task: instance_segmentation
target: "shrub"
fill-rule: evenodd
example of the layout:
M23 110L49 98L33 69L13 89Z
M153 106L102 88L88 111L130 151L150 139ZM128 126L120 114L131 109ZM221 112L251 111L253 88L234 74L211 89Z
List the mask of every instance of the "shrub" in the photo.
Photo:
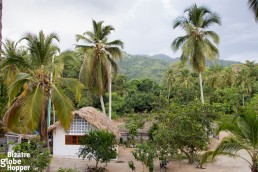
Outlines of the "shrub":
M87 158L90 159L92 158L96 160L96 164L95 168L97 168L99 161L103 161L103 162L107 163L112 159L116 158L117 154L115 146L116 142L116 138L114 134L109 132L105 130L94 130L84 136L80 141L80 142L82 145L79 149L79 151L78 156L83 158L83 159Z

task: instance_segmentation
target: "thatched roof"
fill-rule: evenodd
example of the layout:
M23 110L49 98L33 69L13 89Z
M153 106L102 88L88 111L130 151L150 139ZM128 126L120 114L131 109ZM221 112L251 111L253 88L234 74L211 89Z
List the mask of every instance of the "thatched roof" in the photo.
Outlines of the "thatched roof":
M144 126L141 128L137 129L138 133L148 133L148 131L155 122L154 120L150 121L145 121ZM125 126L122 126L122 128L120 128L120 132L128 133L129 132L128 129L125 128Z
M108 117L103 114L103 113L92 107L84 107L80 109L73 111L73 115L79 115L79 116L87 121L98 129L106 129L112 132L116 135L117 139L119 136L119 129L117 124L113 120L109 121ZM56 123L49 126L48 131L49 132L60 126L60 122L56 122Z

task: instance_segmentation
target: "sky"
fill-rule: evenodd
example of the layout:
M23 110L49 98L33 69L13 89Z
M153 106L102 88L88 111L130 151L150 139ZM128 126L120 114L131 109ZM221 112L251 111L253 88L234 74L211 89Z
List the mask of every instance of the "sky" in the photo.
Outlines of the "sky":
M220 15L222 22L222 26L213 26L209 28L219 34L220 38L219 50L220 54L219 59L233 60L243 62L246 60L256 60L258 63L258 23L255 22L254 17L250 10L248 9L247 0L150 0L4 0L3 5L3 39L10 39L16 41L21 38L24 34L29 32L37 34L41 30L48 34L53 32L58 34L60 38L59 46L61 50L74 49L76 43L75 34L81 34L92 29L92 19L99 21L104 21L104 25L112 25L116 30L110 35L110 40L115 39L119 39L123 41L125 46L124 51L130 54L144 54L153 55L162 53L170 56L174 58L180 56L180 51L174 53L171 49L171 43L177 37L186 34L181 30L172 28L173 21L179 16L183 14L184 9L188 8L195 3L199 6L205 6Z

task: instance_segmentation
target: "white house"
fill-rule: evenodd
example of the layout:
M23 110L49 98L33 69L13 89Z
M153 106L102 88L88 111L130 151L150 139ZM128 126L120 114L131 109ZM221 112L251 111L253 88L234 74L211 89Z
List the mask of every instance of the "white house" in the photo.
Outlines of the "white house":
M119 129L117 125L114 121L109 121L107 117L104 114L92 107L85 107L75 111L73 113L73 120L71 123L70 128L68 131L64 131L59 122L57 122L48 128L48 132L52 132L53 144L53 155L55 156L70 157L78 157L78 155L77 154L80 146L79 144L79 140L83 135L87 134L91 130L106 129L114 133L118 140L119 134Z

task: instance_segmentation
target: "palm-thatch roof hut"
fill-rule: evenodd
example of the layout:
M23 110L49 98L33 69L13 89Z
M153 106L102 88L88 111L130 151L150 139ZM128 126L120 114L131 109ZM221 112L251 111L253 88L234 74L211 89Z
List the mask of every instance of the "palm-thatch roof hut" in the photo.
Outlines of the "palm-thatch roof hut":
M48 128L48 132L52 132L53 140L53 155L59 155L72 156L76 155L78 152L79 146L80 148L79 141L80 137L87 133L91 130L96 130L105 129L109 131L114 133L118 141L119 137L119 128L115 121L109 121L107 115L106 117L103 113L92 107L85 107L78 110L73 111L73 121L71 121L71 125L69 130L68 131L64 131L59 122L57 122Z

